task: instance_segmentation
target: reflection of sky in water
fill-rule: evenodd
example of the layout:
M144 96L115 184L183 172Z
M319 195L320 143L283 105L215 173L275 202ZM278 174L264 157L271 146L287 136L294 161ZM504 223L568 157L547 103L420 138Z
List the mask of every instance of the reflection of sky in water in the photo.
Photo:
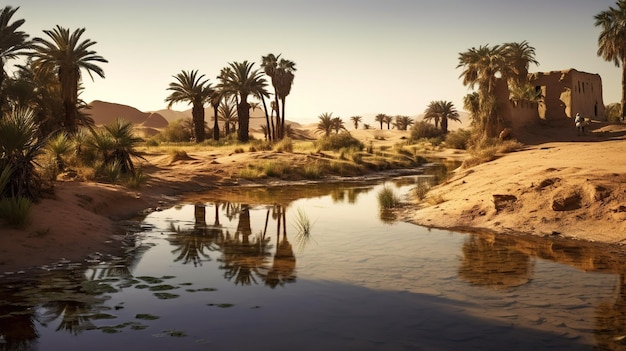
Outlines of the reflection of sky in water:
M425 345L441 349L460 349L472 344L479 349L500 349L516 342L527 349L549 344L570 349L582 349L595 343L592 331L596 329L598 304L605 303L612 309L619 280L615 274L587 273L572 267L539 258L497 238L489 238L429 229L401 222L388 223L380 220L377 197L382 185L360 188L356 195L347 191L292 201L286 209L286 233L295 257L295 279L271 289L262 276L272 269L278 239L283 240L283 230L277 236L277 220L270 214L266 237L270 239L267 257L261 261L250 285L241 285L225 278L224 247L212 246L215 250L204 250L209 257L196 264L175 261L179 248L171 243L170 223L184 230L193 230L195 223L193 203L150 214L145 221L156 229L144 234L143 243L155 245L144 252L132 271L133 276L172 277L163 282L177 287L170 292L181 296L171 300L157 300L150 291L129 287L111 295L106 304L118 316L110 325L133 319L137 313L150 313L161 317L148 323L150 328L143 331L125 331L126 335L117 337L91 332L71 337L42 328L40 342L61 343L78 349L89 346L94 351L105 345L107 349L151 346L150 349L204 349L207 345L236 350L245 347L247 340L264 340L256 349L284 349L278 341L298 342L301 349L345 349L350 340L361 340L354 349L379 349L376 345L407 349ZM250 240L262 234L270 205L250 205ZM312 224L311 239L302 247L298 245L297 221L298 211L302 209ZM224 232L234 235L238 227L239 215L229 220L220 205L219 222ZM190 337L180 339L168 337L155 340L154 335L165 330L184 330ZM210 227L215 223L215 204L205 201L205 222ZM411 187L397 188L388 183L399 196L404 196ZM186 289L217 289L211 292L190 292ZM231 308L217 308L219 304L232 304Z

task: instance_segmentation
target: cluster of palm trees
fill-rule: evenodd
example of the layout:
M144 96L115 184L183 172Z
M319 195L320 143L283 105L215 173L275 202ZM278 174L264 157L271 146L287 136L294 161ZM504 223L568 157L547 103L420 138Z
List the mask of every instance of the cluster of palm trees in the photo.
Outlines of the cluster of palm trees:
M217 77L218 83L214 86L196 70L188 71L183 71L173 77L177 80L170 84L168 89L172 93L165 99L170 109L174 103L188 103L192 105L192 117L195 142L201 142L205 140L205 119L204 106L208 103L213 107L214 115L213 133L212 137L215 141L220 139L219 116L223 119L227 135L230 131L232 118L237 117L237 136L239 141L244 142L249 141L249 129L250 109L258 108L258 102L248 102L249 97L258 99L262 104L266 119L266 135L269 140L279 140L285 137L285 106L286 98L289 94L294 80L295 63L270 53L262 57L261 70L254 68L254 62L245 61L241 62L232 62L222 69ZM271 113L265 100L271 96L267 89L268 83L264 75L270 78L274 91L274 99L271 103Z
M473 47L467 51L459 54L459 64L456 68L463 68L462 76L463 84L472 88L477 87L477 92L469 94L464 98L464 108L470 112L475 126L481 135L489 138L497 136L504 123L497 112L496 87L500 84L507 84L510 89L528 85L528 70L531 63L538 65L535 56L535 49L525 41L520 43L514 42L493 46L485 45L477 48Z
M91 49L96 42L81 38L86 29L80 28L72 32L69 29L57 26L51 30L43 30L47 38L36 37L29 41L29 35L19 29L26 21L22 19L16 20L12 19L19 8L6 6L0 10L0 61L2 69L0 73L0 132L3 136L0 140L0 171L8 170L9 178L0 194L6 198L36 198L39 182L34 171L34 163L53 133L75 134L81 125L92 127L93 121L80 110L86 105L79 98L83 70L93 78L93 73L104 78L104 71L96 64L108 62ZM8 60L23 58L25 63L17 66L17 70L12 77L7 74L5 64Z
M49 175L52 181L59 170L63 171L66 165L65 158L71 158L81 165L90 166L100 171L106 169L136 175L131 157L137 157L134 147L141 139L134 136L132 124L125 121L117 120L101 129L95 128L93 120L84 112L88 107L79 97L84 72L93 79L94 74L104 78L104 70L97 64L108 62L92 49L96 42L89 39L82 39L86 29L80 28L73 31L58 25L50 30L44 30L45 38L36 37L29 41L29 35L19 29L26 20L11 20L19 8L7 6L0 10L0 62L2 66L0 85L0 171L4 175L0 189L0 200L6 201L37 200L42 183L41 172L34 171L36 164L44 153L48 154L57 166ZM17 70L11 77L6 73L4 65L9 59L24 58L24 64L16 65ZM45 174L50 169L42 168Z

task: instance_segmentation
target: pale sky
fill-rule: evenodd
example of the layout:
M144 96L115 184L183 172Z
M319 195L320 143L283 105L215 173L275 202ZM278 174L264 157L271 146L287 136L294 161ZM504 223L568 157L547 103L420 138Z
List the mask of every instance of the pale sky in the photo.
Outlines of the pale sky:
M458 55L472 47L526 41L535 48L540 66L530 66L530 72L570 69L600 74L603 82L604 104L619 102L621 94L621 69L597 56L597 41L600 29L594 26L594 15L615 5L615 0L283 0L227 0L217 1L178 0L13 0L6 5L20 7L13 18L27 20L20 29L35 37L49 39L42 31L60 25L73 31L78 28L87 28L82 38L98 42L92 48L110 62L99 65L105 70L106 79L84 75L85 90L81 96L84 101L100 100L133 106L145 112L166 108L167 86L181 70L198 70L216 85L218 72L230 62L249 60L259 69L261 57L269 53L280 54L296 63L295 80L286 105L286 119L301 123L316 122L319 115L328 112L347 120L354 115L384 114L413 116L423 112L431 100L451 100L460 111L463 97L471 91L461 83ZM191 106L177 104L173 109L186 110Z

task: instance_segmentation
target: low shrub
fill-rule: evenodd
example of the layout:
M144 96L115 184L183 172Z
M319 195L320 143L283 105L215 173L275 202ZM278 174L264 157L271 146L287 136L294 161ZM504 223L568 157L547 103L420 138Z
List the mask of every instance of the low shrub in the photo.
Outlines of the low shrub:
M293 152L294 145L293 144L293 140L290 138L284 138L276 143L274 147L277 152Z
M471 131L462 129L457 129L459 130L452 131L447 134L444 141L446 146L449 148L460 149L465 150L469 147L471 138Z
M400 202L399 198L391 188L386 185L378 194L378 200L380 209L389 209L394 208L398 206Z
M318 150L326 150L324 151L332 150L337 151L343 148L363 150L364 146L359 140L355 138L348 132L343 132L338 134L333 134L329 136L325 136L319 139L315 143L315 145Z
M410 131L411 139L415 140L424 139L428 139L442 136L443 135L442 131L431 124L423 121L419 121L412 126Z
M26 197L18 196L13 197L8 197L0 199L0 219L2 219L9 225L16 227L24 227L28 223L32 201Z

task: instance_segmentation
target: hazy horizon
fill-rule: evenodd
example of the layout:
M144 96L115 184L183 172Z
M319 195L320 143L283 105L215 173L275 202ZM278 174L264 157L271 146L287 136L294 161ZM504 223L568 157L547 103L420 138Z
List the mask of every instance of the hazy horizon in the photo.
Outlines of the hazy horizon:
M560 71L571 68L601 75L604 104L621 100L621 69L597 56L597 39L601 29L594 26L594 15L615 5L615 0L527 0L513 3L494 0L477 0L462 2L447 0L395 0L387 1L355 0L314 2L286 0L259 3L251 0L226 2L208 1L204 3L136 0L131 2L116 0L106 2L69 0L53 2L38 0L17 0L6 5L19 8L12 20L26 19L21 29L33 37L49 38L41 31L60 25L71 30L86 28L82 38L97 41L92 49L110 62L100 64L107 78L84 76L85 90L80 98L88 102L98 100L128 105L145 112L164 109L168 85L181 70L198 70L216 85L218 72L230 62L246 60L256 62L255 67L260 68L261 57L269 53L280 54L296 63L295 81L286 102L286 118L301 123L313 123L321 113L329 112L346 120L355 115L379 114L415 116L422 113L431 100L451 100L460 111L463 97L471 91L459 80L458 55L472 47L526 41L535 48L540 66L530 66L530 72ZM186 105L175 105L173 109L182 111L191 107ZM15 62L9 61L7 67L10 71Z

